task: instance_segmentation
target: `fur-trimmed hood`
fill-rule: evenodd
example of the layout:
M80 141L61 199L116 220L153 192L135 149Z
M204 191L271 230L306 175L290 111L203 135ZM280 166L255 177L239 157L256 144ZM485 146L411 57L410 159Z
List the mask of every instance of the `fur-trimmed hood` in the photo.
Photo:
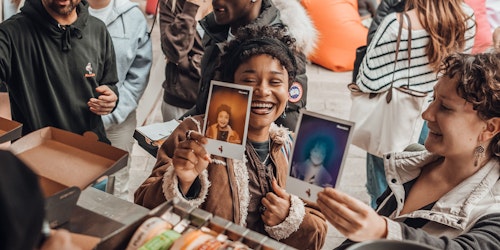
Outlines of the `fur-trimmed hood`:
M280 12L280 18L282 22L288 26L288 30L296 40L297 47L301 48L302 52L308 57L315 49L317 45L318 37L318 32L308 14L304 8L298 0L272 0L273 3Z

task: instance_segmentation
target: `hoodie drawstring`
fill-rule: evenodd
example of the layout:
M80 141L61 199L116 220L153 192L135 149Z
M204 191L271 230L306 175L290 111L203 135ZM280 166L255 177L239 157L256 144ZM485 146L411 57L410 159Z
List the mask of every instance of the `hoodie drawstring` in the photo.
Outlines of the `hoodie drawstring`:
M59 28L63 30L64 33L61 40L62 51L67 51L71 50L71 37L73 36L79 39L83 38L79 29L74 27L71 25L62 25L58 24Z

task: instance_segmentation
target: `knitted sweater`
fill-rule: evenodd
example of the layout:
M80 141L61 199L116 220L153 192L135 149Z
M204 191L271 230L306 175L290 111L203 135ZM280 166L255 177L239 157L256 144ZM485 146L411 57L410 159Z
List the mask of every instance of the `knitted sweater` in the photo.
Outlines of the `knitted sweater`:
M412 30L411 51L411 65L408 67L408 30L403 28L401 36L400 48L397 61L395 61L395 55L399 25L397 17L399 13L391 13L386 16L380 25L372 41L369 45L366 55L363 60L356 81L357 84L363 92L383 92L387 90L394 76L394 82L393 86L398 87L408 84L408 76L410 79L409 83L410 89L425 92L432 92L434 86L437 81L438 74L430 67L428 58L425 49L430 40L430 34L424 29ZM464 52L470 53L473 45L476 27L472 9L464 4L464 11L473 18L467 20L467 29L465 34L466 42Z

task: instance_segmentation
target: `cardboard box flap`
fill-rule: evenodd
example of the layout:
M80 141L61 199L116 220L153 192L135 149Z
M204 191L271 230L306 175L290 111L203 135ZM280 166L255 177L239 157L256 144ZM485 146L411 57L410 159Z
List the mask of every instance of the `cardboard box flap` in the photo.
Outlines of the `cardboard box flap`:
M45 217L49 224L51 228L55 228L67 222L71 215L81 194L81 190L77 187L73 186L62 190L47 198L45 202Z
M97 141L93 138L76 134L63 130L51 127L46 127L33 132L19 139L11 145L11 151L15 154L30 167L40 176L54 181L60 184L68 186L76 186L83 189L102 176L111 174L126 166L128 153L125 151L111 146L105 143Z
M22 124L18 122L6 119L2 117L0 117L0 143L5 143L3 142L11 141L17 139L22 136Z

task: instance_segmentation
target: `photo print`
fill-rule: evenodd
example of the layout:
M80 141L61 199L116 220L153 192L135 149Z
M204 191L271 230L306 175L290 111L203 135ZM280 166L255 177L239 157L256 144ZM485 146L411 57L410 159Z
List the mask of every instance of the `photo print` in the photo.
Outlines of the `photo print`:
M316 201L318 193L326 187L336 187L339 182L339 177L342 172L342 170L350 143L354 124L353 122L319 114L309 111L302 111L299 117L298 125L295 132L296 136L293 146L292 153L290 157L289 176L286 189L289 193L294 194L306 200L312 201Z
M252 95L252 87L217 81L211 81L203 131L204 135L208 138L208 143L205 147L210 154L236 159L243 159L246 141Z

